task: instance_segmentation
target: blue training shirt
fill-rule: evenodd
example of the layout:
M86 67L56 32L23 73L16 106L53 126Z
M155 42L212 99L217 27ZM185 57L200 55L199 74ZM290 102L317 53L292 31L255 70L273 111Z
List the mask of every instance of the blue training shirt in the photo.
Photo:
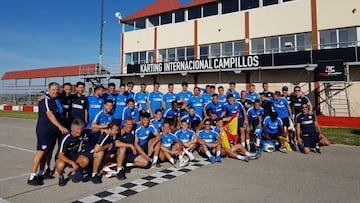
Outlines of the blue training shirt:
M157 91L159 92L157 92L154 91L149 94L148 100L150 103L150 107L153 115L154 114L157 109L161 109L162 108L163 94L164 93Z
M226 113L225 116L227 117L229 117L233 116L237 111L238 113L238 118L243 118L242 109L245 107L240 103L235 103L231 105L231 104L228 103L228 102L223 105L223 111L227 112Z
M130 107L125 107L123 111L122 117L121 120L122 123L120 124L123 126L125 122L125 119L128 117L132 117L134 121L134 122L138 122L139 120L139 111L137 107L135 107L132 109L128 108Z
M279 117L273 122L270 117L271 116L267 116L264 120L263 123L265 131L266 132L271 134L275 134L280 132L280 127L283 126L283 122L282 121Z
M113 117L112 113L105 114L105 113L103 110L101 111L97 114L92 122L94 122L99 125L105 125L111 122L112 122L113 118Z
M182 101L180 100L183 99L187 102L193 94L191 93L193 92L187 91L182 91L177 94L177 98L178 102Z
M102 110L103 110L104 106L104 102L102 98L101 97L97 97L93 95L89 96L88 97L88 105L89 103L88 112L88 123L86 127L87 129L91 129L91 124L92 122L95 118L98 113Z
M113 115L114 119L121 119L122 117L123 111L126 106L127 97L124 95L118 94L116 98L114 114Z
M207 143L211 144L215 144L216 143L216 139L218 136L219 135L215 132L211 130L207 132L204 130L200 130L198 134L201 138L202 139Z
M169 132L166 136L165 133L161 132L161 143L169 150L171 150L171 146L176 142L177 142L178 139L177 138L174 134L170 133Z
M148 99L148 95L149 96L147 92L137 92L134 97L135 102L137 103L140 110L145 110L147 109L146 104Z
M281 96L279 100L273 100L275 99L271 97L270 100L270 102L272 102L275 112L277 112L279 117L282 118L288 118L289 116L288 108L287 108L289 103L288 102L286 98L282 97Z
M165 111L171 108L171 105L172 101L177 100L177 95L174 93L167 93L163 95L163 101L165 104L165 106L164 111Z
M189 129L186 129L185 133L184 131L181 130L183 129L180 129L176 131L175 134L180 141L185 142L190 142L195 134L195 132Z
M187 102L187 106L189 107L193 107L195 109L195 113L202 117L203 113L203 98L200 96L192 96L192 98L191 96Z
M143 146L146 142L147 144L148 138L151 134L153 134L157 131L153 125L150 125L146 127L140 126L138 127L135 132L135 135L138 139L140 147L141 146Z

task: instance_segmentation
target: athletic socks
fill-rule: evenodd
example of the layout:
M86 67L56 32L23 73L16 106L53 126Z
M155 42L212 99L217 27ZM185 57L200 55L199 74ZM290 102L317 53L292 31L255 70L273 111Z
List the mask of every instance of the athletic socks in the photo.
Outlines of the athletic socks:
M241 144L244 148L245 146L245 142L241 142Z
M92 173L92 176L90 177L95 177L96 173Z
M237 155L237 159L241 160L245 160L246 158L246 156Z
M29 179L29 180L33 180L36 175L36 173L31 173Z
M206 154L208 157L209 158L213 156L211 154L210 151L207 151Z
M173 158L172 158L168 161L173 165L175 164L175 162Z
M118 173L125 168L121 167L117 167L117 173Z
M220 154L220 151L216 151L216 156L220 156L221 152Z
M250 140L248 139L246 139L246 142L247 150L250 151Z
M151 163L157 163L158 159L158 158L159 157L154 155L153 158L153 162Z

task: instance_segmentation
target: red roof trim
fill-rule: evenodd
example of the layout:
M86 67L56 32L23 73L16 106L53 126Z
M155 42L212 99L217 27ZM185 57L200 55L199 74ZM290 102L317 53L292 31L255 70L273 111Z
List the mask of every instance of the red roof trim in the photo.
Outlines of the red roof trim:
M164 13L179 9L183 7L184 5L177 0L157 0L157 1L142 9L138 11L123 19L122 22L125 22L150 16L162 13Z
M220 0L194 0L191 2L185 5L180 2L177 0L157 0L157 1L142 9L130 15L122 20L121 20L123 23L137 19L138 19L151 16L176 10L183 8L188 8L196 6L214 2L218 2Z
M6 72L1 79L2 80L10 80L21 79L42 78L54 77L73 76L85 75L94 74L95 70L98 65L99 64L83 64L81 65L77 65L60 67L48 68L36 69L26 70L14 71Z

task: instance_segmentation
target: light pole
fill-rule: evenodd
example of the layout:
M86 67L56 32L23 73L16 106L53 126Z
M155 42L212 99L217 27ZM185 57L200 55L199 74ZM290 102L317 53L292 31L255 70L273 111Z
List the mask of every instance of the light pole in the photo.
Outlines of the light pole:
M120 72L121 74L123 73L122 69L123 71L123 49L124 43L123 45L124 35L123 37L124 29L124 24L121 23L122 17L121 13L120 12L116 12L115 15L115 16L118 20L118 23L121 24L122 24L121 36L121 40L120 55L121 53L120 58L121 62L120 63Z
M100 42L99 59L99 65L98 72L99 76L101 74L102 66L102 49L103 33L103 29L105 24L104 17L104 0L101 0L101 11L100 32Z

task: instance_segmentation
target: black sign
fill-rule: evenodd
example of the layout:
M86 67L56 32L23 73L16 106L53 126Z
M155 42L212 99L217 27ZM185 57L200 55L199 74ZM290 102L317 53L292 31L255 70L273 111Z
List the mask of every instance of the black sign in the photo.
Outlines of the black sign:
M331 60L329 61L318 61L318 66L316 69L316 81L345 81L345 70L344 65L342 60Z
M182 72L203 71L205 72L209 70L237 69L259 67L260 63L259 56L255 55L250 56L239 56L220 58L216 58L193 60L182 61L170 62L166 62L146 64L137 64L133 65L129 64L127 66L127 73L140 73L147 74L151 73Z

